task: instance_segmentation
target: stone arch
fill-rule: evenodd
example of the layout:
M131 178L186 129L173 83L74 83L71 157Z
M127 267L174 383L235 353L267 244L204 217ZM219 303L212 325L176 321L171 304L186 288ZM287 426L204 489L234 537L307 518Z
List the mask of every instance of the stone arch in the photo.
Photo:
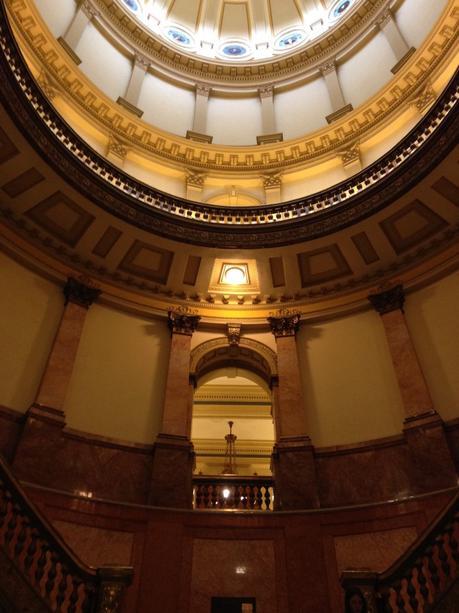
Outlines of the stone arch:
M276 354L268 347L261 342L246 338L241 338L238 345L230 345L226 337L219 337L200 344L191 352L190 365L190 375L195 383L205 374L213 370L230 365L249 370L258 375L271 387L277 379L277 361Z

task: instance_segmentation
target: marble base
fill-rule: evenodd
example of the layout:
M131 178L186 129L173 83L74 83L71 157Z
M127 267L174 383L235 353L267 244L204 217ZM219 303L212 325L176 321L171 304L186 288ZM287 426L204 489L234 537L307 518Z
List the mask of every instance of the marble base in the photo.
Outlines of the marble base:
M419 493L451 487L457 485L457 475L452 454L447 440L443 421L435 411L430 411L419 415L407 418L404 422L403 432L410 451L410 482L413 493Z
M320 507L319 502L314 451L309 437L286 437L281 439L276 443L272 456L272 467L275 484L275 510L290 510L316 508Z
M193 446L187 437L175 435L159 434L153 447L153 455L151 485L149 497L149 505L174 508L192 508L192 477L195 459Z
M27 412L23 429L15 453L12 464L16 476L20 479L41 483L47 474L53 482L56 471L56 461L60 454L63 446L62 431L65 425L65 420L63 411L42 405L34 403ZM48 485L53 486L52 482Z

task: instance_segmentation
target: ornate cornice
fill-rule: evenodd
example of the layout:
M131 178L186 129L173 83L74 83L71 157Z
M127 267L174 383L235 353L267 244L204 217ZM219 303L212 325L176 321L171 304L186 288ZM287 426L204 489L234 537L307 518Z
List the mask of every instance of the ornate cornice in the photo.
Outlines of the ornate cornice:
M102 94L81 72L62 50L60 46L41 23L36 10L28 1L13 3L9 0L11 15L29 50L39 64L39 70L46 72L53 81L60 94L79 107L91 122L96 122L102 130L115 134L122 140L128 142L136 152L166 164L175 164L181 168L192 167L196 170L205 172L262 174L307 166L330 157L357 140L362 141L384 125L394 113L409 105L411 99L442 63L457 39L457 23L459 19L459 11L452 9L446 11L437 29L425 44L404 66L385 89L361 107L334 122L333 126L299 139L264 146L226 147L193 142L191 148L189 140L162 131L146 124Z
M403 313L403 308L405 300L405 293L402 285L399 284L380 292L371 294L368 296L368 300L377 312L381 315L397 310L401 310Z

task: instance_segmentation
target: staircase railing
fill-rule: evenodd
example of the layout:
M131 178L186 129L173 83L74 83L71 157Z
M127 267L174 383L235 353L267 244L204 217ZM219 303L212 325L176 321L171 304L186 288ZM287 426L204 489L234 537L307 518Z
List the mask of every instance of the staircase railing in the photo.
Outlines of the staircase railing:
M435 610L437 606L459 579L459 493L431 527L409 548L407 552L386 571L382 573L363 571L344 571L341 577L341 583L345 591L345 613L356 611L374 613L427 613Z
M10 471L4 459L0 455L0 547L24 579L51 611L66 613L115 613L119 610L125 588L132 580L133 572L132 567L102 567L97 569L84 565L68 547L50 524L27 498L21 487Z
M273 481L272 477L251 477L215 475L216 476L202 476L193 478L193 508L197 510L230 510L273 511L274 496Z

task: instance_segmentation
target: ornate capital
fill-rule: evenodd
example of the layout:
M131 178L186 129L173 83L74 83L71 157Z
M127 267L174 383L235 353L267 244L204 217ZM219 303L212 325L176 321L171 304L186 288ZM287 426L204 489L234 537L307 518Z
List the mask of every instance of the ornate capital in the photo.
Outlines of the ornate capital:
M325 63L319 67L319 69L323 76L324 76L331 73L336 71L336 66L335 61L334 59Z
M81 9L85 12L89 19L93 19L100 16L100 12L97 9L91 2L90 0L82 0L80 4Z
M437 96L435 91L432 86L430 80L427 80L423 86L421 90L418 91L412 99L412 103L419 112L422 113L435 101Z
M126 143L113 134L110 134L108 143L107 148L107 155L112 154L119 158L120 160L124 161L129 150L129 149Z
M279 173L272 173L274 174L265 175L263 178L263 185L265 189L268 189L281 188L282 184L281 174Z
M178 309L168 311L168 325L172 334L182 334L191 336L196 329L201 318L189 309Z
M339 150L338 153L341 159L344 166L346 166L354 162L361 162L360 155L360 142L356 141L344 149Z
M95 300L99 297L101 290L93 285L91 285L87 282L85 283L72 277L69 277L63 291L65 298L65 304L71 302L87 308L89 308Z
M204 185L205 178L206 174L202 173L188 171L188 174L186 178L186 185L189 186L202 189Z
M148 69L150 65L150 61L147 57L140 54L136 54L134 60L135 64L140 66L146 70Z
M273 96L273 94L274 90L272 85L268 85L258 89L258 92L261 99L274 97Z
M201 83L196 83L196 94L200 96L207 97L209 97L211 89L209 85Z
M232 324L228 323L227 326L227 335L228 341L230 346L238 346L240 342L241 326L240 324Z
M379 14L374 23L382 29L388 22L392 20L392 14L390 9L386 8Z
M405 300L403 285L399 284L391 288L379 293L369 294L368 299L376 311L381 315L397 310L401 310L403 313L403 308Z
M273 334L276 338L291 336L295 336L299 328L300 320L300 313L292 313L287 310L281 310L278 315L267 318Z

